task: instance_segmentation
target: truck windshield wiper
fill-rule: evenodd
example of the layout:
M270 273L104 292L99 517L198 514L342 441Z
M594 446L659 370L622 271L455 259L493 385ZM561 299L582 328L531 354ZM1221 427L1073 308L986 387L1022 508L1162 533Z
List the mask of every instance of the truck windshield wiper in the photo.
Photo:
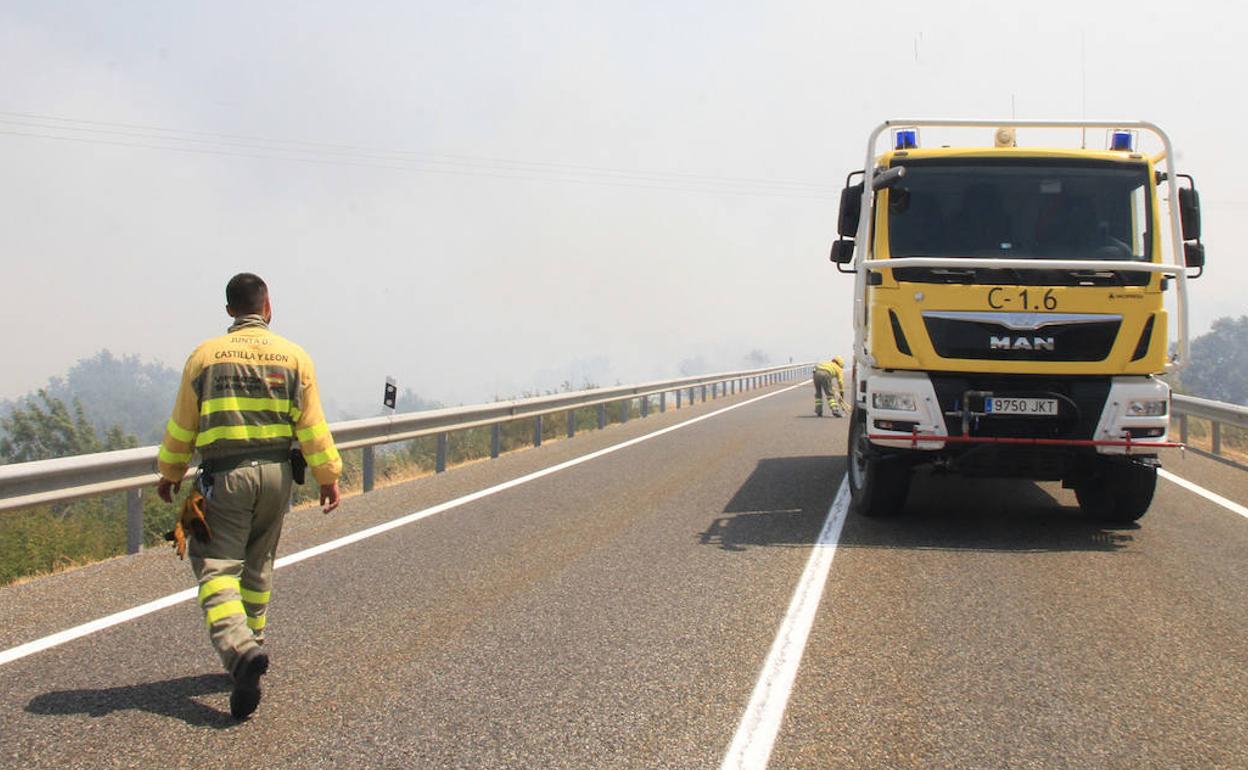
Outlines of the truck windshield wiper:
M1095 285L1099 282L1112 282L1116 285L1125 287L1126 283L1124 276L1119 271L1113 270L1070 270L1066 272L1073 278L1081 282L1088 281Z
M959 268L936 267L929 268L932 275L945 280L945 282L954 283L970 283L975 280L976 272L975 268Z
M980 271L987 271L990 275L994 273L1006 273L1013 282L1022 284L1024 282L1021 274L1019 270L1015 268L1006 266L1001 267L983 268L977 268L976 273L977 279Z

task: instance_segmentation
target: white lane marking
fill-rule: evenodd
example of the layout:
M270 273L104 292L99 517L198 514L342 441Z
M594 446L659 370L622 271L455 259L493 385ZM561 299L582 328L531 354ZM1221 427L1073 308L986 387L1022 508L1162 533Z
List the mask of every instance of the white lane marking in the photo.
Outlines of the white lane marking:
M805 385L802 381L797 384L764 394L644 435L452 500L280 558L275 561L275 569L279 569L469 503L660 436ZM197 596L197 589L187 589L123 611L106 616L0 652L0 666L36 653L174 605Z
M1158 474L1163 478L1187 489L1248 519L1248 507L1232 501L1200 486L1163 469L1158 469Z
M746 709L721 766L721 770L762 770L766 768L788 703L812 625L816 616L850 502L848 480L846 476L842 481L763 667Z

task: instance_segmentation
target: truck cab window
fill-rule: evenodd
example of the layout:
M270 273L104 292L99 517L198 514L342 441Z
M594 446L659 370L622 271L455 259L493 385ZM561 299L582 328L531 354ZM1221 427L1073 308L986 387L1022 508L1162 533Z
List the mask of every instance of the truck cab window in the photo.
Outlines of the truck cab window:
M907 159L904 186L906 206L891 206L887 212L889 255L893 257L924 257L1046 259L1150 260L1150 244L1144 235L1151 225L1151 212L1147 204L1147 166L1108 161L991 159L956 158L952 159ZM947 280L948 271L936 275L923 268L906 268L902 280ZM1047 272L1026 271L1035 274L1021 279L1061 283L1088 281L1086 274L1062 279ZM1135 283L1148 277L1134 272L1129 276L1109 276L1100 280Z

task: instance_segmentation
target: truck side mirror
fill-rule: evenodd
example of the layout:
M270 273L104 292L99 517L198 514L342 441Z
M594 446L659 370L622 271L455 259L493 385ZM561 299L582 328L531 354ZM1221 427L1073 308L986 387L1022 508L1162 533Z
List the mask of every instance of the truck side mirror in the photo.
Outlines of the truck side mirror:
M1205 264L1205 250L1203 244L1196 242L1185 242L1184 249L1185 265L1190 268L1197 268L1198 272L1194 275L1189 277L1196 278L1203 274L1203 268Z
M1178 188L1180 216L1183 236L1183 240L1198 240L1201 236L1201 217L1199 195L1198 191L1194 187ZM1190 182L1191 178L1184 175Z
M839 239L833 242L830 259L839 266L852 262L855 245L854 240L843 239Z
M851 238L856 235L861 214L862 199L864 184L860 182L854 185L847 185L842 192L839 205L838 226L838 234L843 238ZM851 249L850 254L852 254L852 242Z

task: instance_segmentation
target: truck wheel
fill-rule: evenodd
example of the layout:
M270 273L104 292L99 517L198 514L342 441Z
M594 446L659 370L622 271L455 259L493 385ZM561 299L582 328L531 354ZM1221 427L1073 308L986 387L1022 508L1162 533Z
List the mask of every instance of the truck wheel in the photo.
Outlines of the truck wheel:
M849 438L848 476L852 499L851 506L855 513L868 517L878 517L894 515L902 510L908 493L911 475L909 466L897 459L882 458L871 452L869 441L866 437L866 414L859 409L851 415Z
M1136 521L1146 513L1154 495L1157 475L1155 467L1132 462L1112 463L1106 462L1102 471L1095 477L1075 489L1077 499L1081 508L1086 515L1106 522L1126 524Z

